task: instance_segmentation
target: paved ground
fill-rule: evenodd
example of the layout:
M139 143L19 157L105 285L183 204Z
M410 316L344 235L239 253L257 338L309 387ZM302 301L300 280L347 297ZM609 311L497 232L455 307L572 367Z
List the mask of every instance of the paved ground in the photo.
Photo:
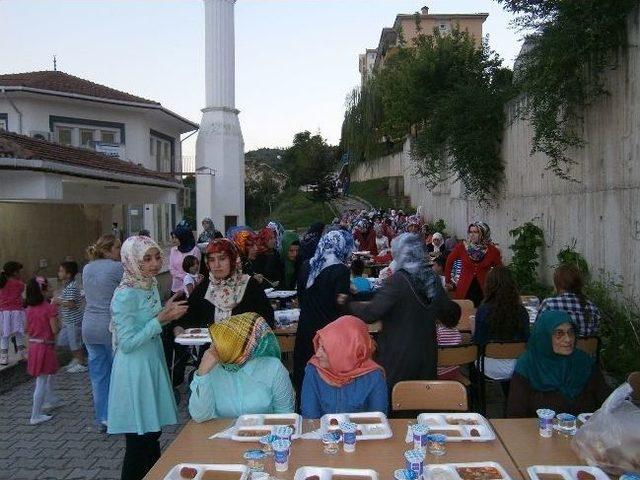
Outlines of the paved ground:
M72 374L61 371L57 376L57 390L66 404L54 412L54 417L51 421L35 426L29 425L34 381L23 383L0 395L0 479L30 480L41 479L119 479L121 464L124 453L124 437L98 433L93 426L93 414L90 382L86 373ZM180 407L180 425L165 429L161 439L163 449L173 440L181 427L187 421L186 401L182 400Z
M340 196L331 200L330 202L335 209L339 212L350 209L355 209L359 211L363 209L369 210L371 207L370 205L361 201L361 200L351 196Z

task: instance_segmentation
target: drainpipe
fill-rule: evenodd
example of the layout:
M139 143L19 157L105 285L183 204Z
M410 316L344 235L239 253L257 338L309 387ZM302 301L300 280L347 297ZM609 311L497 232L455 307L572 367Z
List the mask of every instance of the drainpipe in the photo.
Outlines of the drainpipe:
M17 132L21 134L23 133L22 122L22 113L16 106L12 99L8 96L6 91L5 88L0 88L1 93L2 92L4 96L18 115L19 121L19 132Z

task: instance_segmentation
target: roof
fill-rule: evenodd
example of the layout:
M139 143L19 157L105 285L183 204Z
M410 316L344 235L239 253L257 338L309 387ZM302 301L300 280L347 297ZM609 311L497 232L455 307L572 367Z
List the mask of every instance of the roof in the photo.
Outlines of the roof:
M13 87L23 87L82 95L99 98L155 105L160 105L160 103L140 97L80 78L61 71L38 71L31 72L0 75L0 86Z
M67 166L88 168L102 172L110 172L141 177L140 183L144 183L144 179L152 179L181 184L172 174L159 172L147 169L139 165L97 152L81 148L72 147L9 132L0 131L0 158L14 158L30 160L44 160L63 164Z
M452 13L446 13L434 14L430 13L426 14L420 13L418 14L421 20L422 19L483 19L484 22L489 15L489 13L468 13L464 14ZM415 20L417 14L398 14L396 17L396 22L399 20Z

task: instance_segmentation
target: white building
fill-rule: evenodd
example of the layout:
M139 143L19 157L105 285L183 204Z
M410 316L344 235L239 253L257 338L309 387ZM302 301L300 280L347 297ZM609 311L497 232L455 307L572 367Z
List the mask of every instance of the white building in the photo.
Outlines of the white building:
M0 138L0 263L9 259L21 261L30 272L48 263L54 263L67 256L81 257L80 245L72 245L78 238L84 246L97 235L112 231L112 223L117 222L125 237L146 228L161 245L168 245L170 230L181 217L183 204L188 198L174 173L182 171L180 136L196 129L198 125L163 107L160 103L135 96L58 71L45 71L0 75L0 129L45 141L30 142L18 136L4 135ZM29 223L46 226L50 236L61 223L66 226L59 233L66 241L34 258L31 251L21 252L9 240L17 235L23 236L19 226L26 215L30 215ZM120 158L113 163L95 151ZM26 230L23 235L30 241L35 232ZM55 148L55 143L78 148ZM20 147L27 153L21 156ZM6 225L9 218L14 225ZM40 248L33 244L31 250Z

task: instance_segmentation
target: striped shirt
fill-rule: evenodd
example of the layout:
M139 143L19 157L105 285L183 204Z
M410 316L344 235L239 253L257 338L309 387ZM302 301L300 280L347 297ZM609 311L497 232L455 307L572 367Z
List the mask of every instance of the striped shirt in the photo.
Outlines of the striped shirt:
M58 297L60 300L67 301L73 301L75 306L67 307L60 305L59 310L60 317L64 324L73 325L77 325L81 324L83 316L83 307L82 302L83 298L79 287L75 279L69 282L62 290Z
M462 337L460 331L455 328L448 328L438 324L437 329L437 343L439 347L444 346L449 346L460 345L462 342ZM456 366L451 366L447 367L437 367L438 378L445 375L450 378L458 373L460 367Z

